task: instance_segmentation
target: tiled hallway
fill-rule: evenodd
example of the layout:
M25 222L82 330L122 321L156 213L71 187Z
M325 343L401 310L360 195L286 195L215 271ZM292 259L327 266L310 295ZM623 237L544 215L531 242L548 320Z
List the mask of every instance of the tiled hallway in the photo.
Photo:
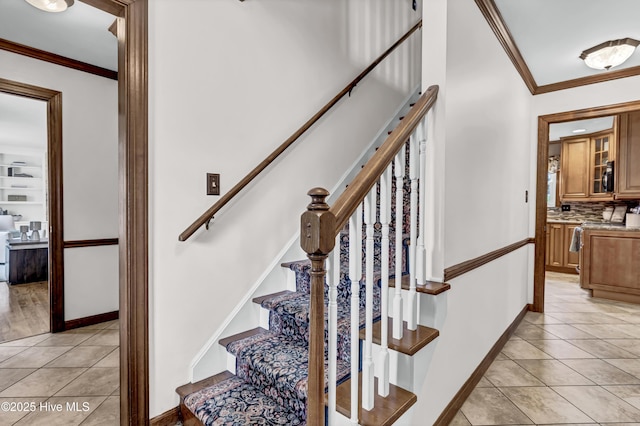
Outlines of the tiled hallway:
M0 426L35 426L94 426L99 425L114 426L119 424L119 329L118 320L52 335L48 333L0 344Z
M529 312L517 330L458 413L451 425L593 424L612 425L640 425L640 306L636 305L590 298L577 284L577 276L547 273L545 314Z

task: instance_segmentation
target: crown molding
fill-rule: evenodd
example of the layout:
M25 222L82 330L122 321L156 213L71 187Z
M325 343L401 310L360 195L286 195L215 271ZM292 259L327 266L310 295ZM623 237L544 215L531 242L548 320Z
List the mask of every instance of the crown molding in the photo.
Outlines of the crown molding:
M521 76L530 92L535 95L538 87L529 69L511 35L498 9L493 0L475 0L476 3L483 15L518 72Z
M612 80L640 75L640 66L633 67L612 71L603 71L602 73L540 86L537 85L513 38L506 25L502 16L496 6L494 0L474 0L491 28L529 90L534 95L548 93Z
M118 72L93 65L80 61L38 49L0 38L0 50L3 50L29 57L62 66L96 75L114 80L118 80Z

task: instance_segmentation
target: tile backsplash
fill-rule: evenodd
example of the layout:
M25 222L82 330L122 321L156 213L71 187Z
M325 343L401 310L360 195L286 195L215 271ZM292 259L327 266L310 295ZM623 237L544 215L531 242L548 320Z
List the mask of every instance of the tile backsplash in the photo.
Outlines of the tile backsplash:
M622 201L615 201L611 202L567 202L561 204L566 205L570 205L570 211L561 211L561 207L547 208L547 220L573 220L583 222L599 222L603 221L602 216L603 209L608 206L625 206L629 209L638 205L638 201L632 201L628 202Z

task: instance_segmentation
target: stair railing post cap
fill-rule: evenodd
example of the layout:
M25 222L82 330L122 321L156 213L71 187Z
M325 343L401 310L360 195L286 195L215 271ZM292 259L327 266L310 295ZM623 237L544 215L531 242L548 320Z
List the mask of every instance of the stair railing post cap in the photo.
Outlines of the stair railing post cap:
M311 203L306 207L310 211L318 211L329 210L329 206L326 202L326 198L331 194L326 189L319 187L315 187L308 191L307 195L309 195L312 199Z

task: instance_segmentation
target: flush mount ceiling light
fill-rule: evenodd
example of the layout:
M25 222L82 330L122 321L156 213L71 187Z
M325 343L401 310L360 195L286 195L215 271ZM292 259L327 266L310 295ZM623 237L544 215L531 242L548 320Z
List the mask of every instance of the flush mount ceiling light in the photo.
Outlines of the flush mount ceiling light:
M69 7L70 7L74 4L74 0L25 0L30 4L35 7L44 11L51 12L60 12L64 11Z
M631 38L608 41L586 50L580 55L580 59L584 60L586 65L593 69L604 70L608 70L625 62L633 53L635 49L640 43L639 41Z

